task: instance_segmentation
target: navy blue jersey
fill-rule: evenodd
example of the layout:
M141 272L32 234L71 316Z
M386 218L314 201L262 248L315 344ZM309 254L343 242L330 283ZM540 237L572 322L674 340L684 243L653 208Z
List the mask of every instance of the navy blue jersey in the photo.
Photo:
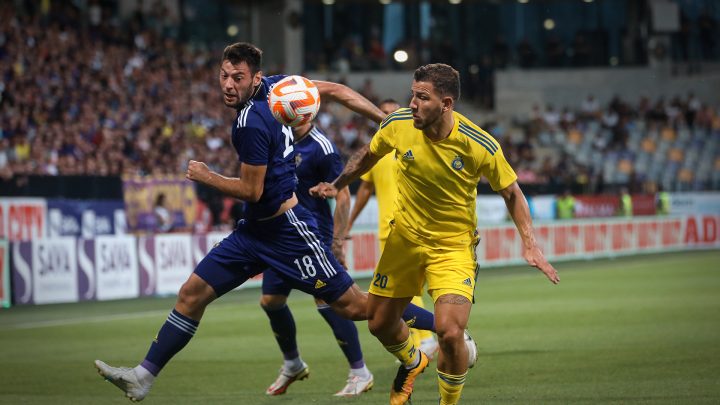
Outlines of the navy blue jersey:
M281 204L292 196L297 184L295 173L292 130L276 121L269 110L267 99L271 86L286 76L271 76L262 78L261 84L255 94L238 112L232 132L232 142L241 163L258 166L267 165L267 171L265 176L263 193L257 203L246 202L244 217L251 220L272 216L279 208Z
M321 182L331 182L342 173L343 165L338 149L322 132L319 128L313 126L309 133L302 139L294 145L296 172L298 180L297 195L300 203L311 212L317 221L322 241L328 245L332 243L333 231L333 214L327 200L312 197L309 193L309 189Z

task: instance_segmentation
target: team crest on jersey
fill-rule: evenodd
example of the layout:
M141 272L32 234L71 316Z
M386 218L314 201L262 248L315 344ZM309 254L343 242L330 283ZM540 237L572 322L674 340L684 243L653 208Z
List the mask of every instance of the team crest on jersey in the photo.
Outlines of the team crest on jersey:
M458 156L457 155L451 163L452 167L456 170L462 170L464 166L464 162L462 158L463 157Z
M296 167L300 165L302 161L302 155L300 153L296 153L295 156L295 163Z

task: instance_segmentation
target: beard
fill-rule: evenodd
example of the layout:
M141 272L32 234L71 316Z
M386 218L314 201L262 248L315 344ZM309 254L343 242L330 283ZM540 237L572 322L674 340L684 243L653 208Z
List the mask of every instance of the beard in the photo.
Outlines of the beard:
M422 118L420 122L413 121L413 125L416 129L423 130L428 128L437 122L441 118L442 114L442 108L437 114L429 113L426 117Z
M252 95L254 91L254 87L251 83L247 88L241 89L235 97L234 101L225 101L223 93L223 101L226 106L234 109L238 109L245 105Z

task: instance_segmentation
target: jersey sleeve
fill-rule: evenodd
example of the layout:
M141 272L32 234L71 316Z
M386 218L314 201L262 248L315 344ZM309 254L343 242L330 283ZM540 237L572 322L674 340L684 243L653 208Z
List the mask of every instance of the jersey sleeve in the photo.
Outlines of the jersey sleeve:
M342 172L344 167L342 160L339 154L335 153L331 153L323 156L319 163L320 176L324 182L331 182L337 178Z
M238 138L239 146L237 149L240 162L247 164L259 166L268 164L270 144L270 134L267 132L255 127L245 127Z
M363 181L371 183L374 183L372 173L373 173L373 169L371 168L369 171L360 176L360 179Z
M283 75L281 74L279 75L275 75L267 76L265 77L269 86L271 87L272 86L279 81L287 77L287 75Z
M517 180L517 175L505 158L502 149L498 147L498 150L493 154L488 154L481 166L481 174L487 178L493 191L498 191L510 186L513 182Z
M389 153L395 149L395 135L392 124L387 126L383 127L376 132L371 141L369 149L372 154L376 156L383 156Z

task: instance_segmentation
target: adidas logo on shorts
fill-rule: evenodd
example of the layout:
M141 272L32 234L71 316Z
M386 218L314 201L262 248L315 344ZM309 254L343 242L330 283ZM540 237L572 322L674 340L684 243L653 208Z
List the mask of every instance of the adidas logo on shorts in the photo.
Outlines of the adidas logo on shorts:
M462 283L462 284L470 286L472 286L472 281L469 277L465 279Z
M317 280L315 284L315 289L319 289L327 285L323 282L321 280Z

